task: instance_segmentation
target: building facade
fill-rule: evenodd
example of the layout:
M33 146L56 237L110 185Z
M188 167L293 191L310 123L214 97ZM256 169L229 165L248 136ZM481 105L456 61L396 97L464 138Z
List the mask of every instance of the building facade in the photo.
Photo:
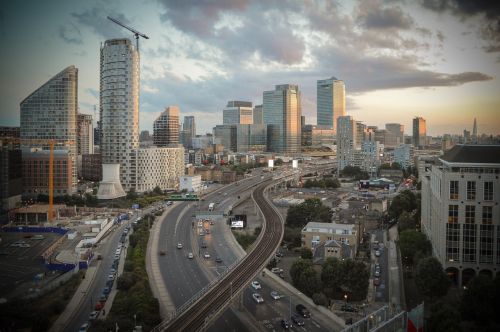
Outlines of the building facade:
M400 145L400 144L404 144L404 126L400 124L396 123L389 123L385 125L385 127L386 133L384 145L387 147L396 147Z
M337 153L338 171L342 171L346 166L352 165L354 158L355 151L357 146L357 138L358 140L357 129L358 127L355 120L350 116L342 116L337 118Z
M137 160L136 169L137 176L139 180L135 187L136 192L141 193L148 191L152 191L157 185L161 190L173 189L177 190L180 176L184 175L184 149L181 147L154 147L134 150L135 158Z
M499 273L500 261L500 145L456 145L427 167L422 178L422 229L432 243L433 254L441 263L446 272L458 286L466 286L470 279L479 274L487 275L493 278Z
M336 128L337 122L337 118L340 116L345 116L345 85L343 81L333 77L331 78L317 81L317 125L327 126L333 128L335 134L337 132Z
M40 155L32 156L32 148L49 150L49 140L55 140L54 151L65 151L66 165L72 169L70 171L65 167L54 167L54 178L63 178L65 182L54 193L54 195L76 193L77 179L76 159L77 153L77 119L78 97L78 69L74 66L69 66L48 81L23 100L20 104L21 121L20 136L22 141L23 159L35 160ZM29 180L24 182L24 193L33 195L35 191L48 193L48 173L29 173ZM45 176L46 178L36 178L36 176ZM65 172L60 174L59 170Z
M95 181L97 182L102 180L102 162L100 154L83 154L82 157L82 168L81 175L82 179L90 181Z
M223 110L223 125L244 124L253 124L253 113L252 102L240 101L229 101L226 106Z
M334 240L340 243L345 244L350 246L352 252L356 253L357 241L357 237L356 226L353 224L340 224L332 223L309 222L301 231L302 246L310 249L314 249L319 245L331 240Z
M218 125L213 128L214 143L223 145L225 150L235 152L237 151L237 136L236 125Z
M153 144L158 147L164 147L168 146L172 144L179 144L179 108L176 106L168 106L159 116L153 123Z
M255 105L253 111L253 123L256 124L263 124L263 106L261 105Z
M196 136L196 128L195 117L193 116L184 116L184 120L182 128L181 137L181 144L187 149L188 149L192 148L192 138Z
M236 152L263 152L266 150L267 138L267 126L264 124L241 124L236 126Z
M416 148L421 148L426 146L426 120L421 117L415 117L413 120L413 143Z
M100 51L100 116L101 134L100 151L103 164L120 164L119 176L122 187L127 191L135 187L137 181L136 166L136 153L132 152L139 148L139 89L140 81L139 52L129 39L112 39L106 40Z
M198 192L202 189L202 184L201 175L182 175L184 176L180 176L179 183L179 190L185 190L188 192Z
M92 115L88 114L77 114L77 155L90 154L94 154L94 137L93 122Z
M295 154L300 153L301 141L301 97L298 85L284 84L286 85L276 85L275 90L271 91L265 91L263 94L263 116L264 122L267 126L267 151L289 154Z
M394 162L396 162L400 164L403 169L407 169L409 167L414 166L414 148L412 145L406 144L401 144L395 148L394 151Z

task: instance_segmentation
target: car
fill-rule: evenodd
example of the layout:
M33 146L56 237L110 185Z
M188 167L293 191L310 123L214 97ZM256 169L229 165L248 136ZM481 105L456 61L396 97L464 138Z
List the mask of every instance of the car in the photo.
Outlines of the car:
M187 255L188 259L193 259L194 257L193 253L189 252L191 253L188 253L188 257Z
M89 327L89 324L87 323L85 323L81 325L79 330L77 331L80 332L84 332L88 331Z
M111 288L109 287L104 287L103 290L103 294L109 294L111 290Z
M284 272L282 271L278 274L280 278L284 279L285 277Z
M284 253L278 252L274 255L277 257L283 257L284 255L282 254Z
M115 279L115 275L111 274L109 274L107 278L108 281L113 280Z
M99 311L103 309L104 305L102 302L97 302L94 308L97 311Z
M309 318L310 317L310 313L307 309L303 304L300 304L296 305L296 312L301 316L305 318Z
M120 255L116 255L115 253L114 260L119 260L120 259Z
M201 248L207 248L207 244L205 242L201 242L201 246L200 244Z
M31 247L31 245L27 243L22 243L18 245L19 247L23 248L27 248Z
M177 249L182 249L183 247L182 243L178 243L177 245Z
M289 321L285 319L282 319L281 322L281 326L285 329L289 329L290 327L291 326Z
M89 320L91 321L97 319L97 318L99 314L99 312L97 311L92 311L89 316Z
M222 259L220 257L216 257L215 262L220 263L222 263Z
M374 272L374 276L378 278L379 276L380 278L380 274L381 274L379 269L376 269Z
M209 259L211 257L209 253L207 252L204 253L204 258Z
M107 301L108 296L105 294L100 296L98 301L104 303Z
M258 290L256 289L261 289L261 286L259 282L257 281L252 281L251 285L254 289Z
M277 291L271 291L270 294L271 298L274 298L272 299L277 300L281 298L281 297Z
M165 256L166 252L165 250L161 250L160 249L159 254L163 256L164 254Z
M379 286L380 284L380 279L378 278L374 278L373 281L374 286Z
M264 301L264 300L260 294L258 293L253 293L252 296L254 300L258 303L263 303Z
M375 251L375 256L378 257L381 255L380 251L378 250Z
M291 317L292 322L299 326L304 326L304 324L305 324L303 319L298 315L297 314L293 314Z
M111 288L113 286L114 280L107 280L106 282L106 286Z
M341 311L350 312L355 312L357 311L355 307L350 304L343 304L341 307Z
M214 221L212 220L210 220L210 225L214 225Z
M110 270L110 274L116 274L116 272L117 272L115 268L111 268Z

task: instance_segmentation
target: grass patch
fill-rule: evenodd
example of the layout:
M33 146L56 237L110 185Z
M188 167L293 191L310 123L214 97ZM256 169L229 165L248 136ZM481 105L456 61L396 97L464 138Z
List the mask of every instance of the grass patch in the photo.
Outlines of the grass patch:
M261 227L257 227L257 229L256 227L253 234L251 234L241 233L237 231L232 231L237 241L242 247L245 251L254 243L261 231Z

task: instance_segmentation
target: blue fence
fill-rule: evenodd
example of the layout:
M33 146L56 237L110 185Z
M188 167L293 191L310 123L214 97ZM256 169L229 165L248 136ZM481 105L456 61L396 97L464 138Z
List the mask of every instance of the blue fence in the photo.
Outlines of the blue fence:
M2 230L6 232L16 232L37 233L56 233L61 235L65 235L69 230L64 228L56 227L47 227L25 226L11 227L13 226L9 227L2 227Z
M51 271L60 271L67 272L74 269L75 268L75 264L61 263L47 263L46 262L45 267Z

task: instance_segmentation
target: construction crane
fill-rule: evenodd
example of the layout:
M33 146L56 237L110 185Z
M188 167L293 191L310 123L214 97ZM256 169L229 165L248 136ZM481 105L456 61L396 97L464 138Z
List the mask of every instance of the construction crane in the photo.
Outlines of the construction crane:
M134 34L136 41L136 47L138 52L139 50L139 37L142 37L146 39L148 39L150 38L146 35L136 30L113 18L109 16L107 16L108 19L117 24L130 31Z
M56 144L71 145L75 144L74 140L70 140L63 142L59 142L54 139L28 139L10 138L5 139L0 140L7 143L22 144L23 146L40 145L48 145L50 149L49 160L49 175L48 182L49 202L48 219L50 223L54 217L53 209L54 187L54 147Z

